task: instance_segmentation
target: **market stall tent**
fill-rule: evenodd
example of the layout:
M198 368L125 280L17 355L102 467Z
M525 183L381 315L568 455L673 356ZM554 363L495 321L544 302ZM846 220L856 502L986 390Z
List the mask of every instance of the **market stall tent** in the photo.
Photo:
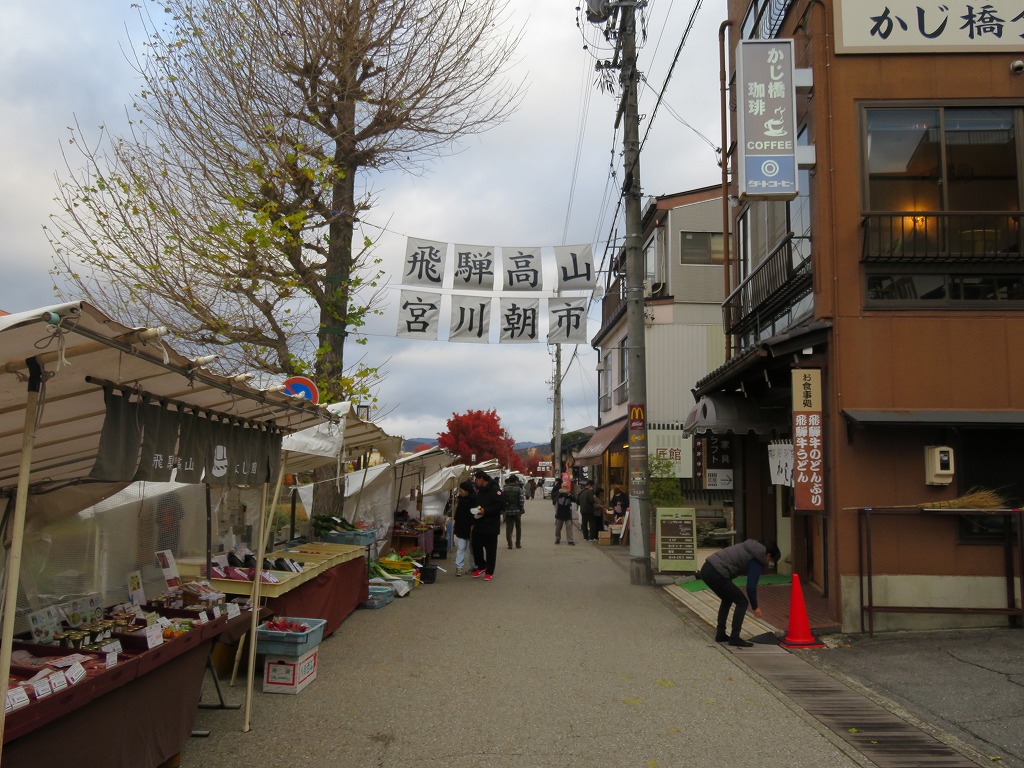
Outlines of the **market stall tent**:
M0 498L7 499L6 581L0 654L0 678L9 677L11 644L14 633L26 517L73 514L139 479L162 480L191 474L196 482L231 483L242 477L266 486L281 463L271 449L283 434L339 418L303 399L250 387L246 377L224 377L205 370L201 361L181 356L161 340L167 330L124 326L82 300L0 317L0 457ZM206 465L165 465L155 435L169 436L168 423L192 425L191 435ZM206 438L217 432L246 458L229 463L226 452L209 453ZM254 601L258 601L259 582L254 582Z

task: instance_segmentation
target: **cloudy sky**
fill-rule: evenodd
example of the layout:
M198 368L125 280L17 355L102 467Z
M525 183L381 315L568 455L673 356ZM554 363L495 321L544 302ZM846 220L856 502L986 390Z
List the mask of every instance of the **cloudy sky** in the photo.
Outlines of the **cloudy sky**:
M612 57L594 25L577 26L577 0L506 0L511 19L525 29L514 76L526 82L523 106L503 125L465 142L457 153L433 163L419 176L386 175L368 178L378 206L366 215L364 233L377 240L377 253L388 271L399 271L407 235L452 243L517 246L592 243L599 263L611 228L621 177L621 132L614 132L615 100L596 89L595 59ZM93 137L100 123L119 130L139 83L125 52L139 42L139 25L130 0L5 0L0 26L0 166L4 203L0 208L0 309L16 313L53 303L50 248L42 229L55 209L56 175L67 176L61 149L75 120ZM515 441L546 442L552 437L553 349L544 344L512 345L412 341L394 338L399 288L386 290L385 314L368 325L368 344L355 351L369 365L383 365L387 376L379 391L378 420L389 433L408 437L436 437L453 413L494 408ZM648 83L641 90L641 137L650 129L641 161L644 194L658 196L719 183L720 173L713 148L720 144L717 31L725 13L725 0L701 3L652 126L648 120L694 10L696 0L649 0L639 66ZM598 425L596 353L587 345L563 348L563 430ZM600 313L596 303L590 313L589 338L599 330Z

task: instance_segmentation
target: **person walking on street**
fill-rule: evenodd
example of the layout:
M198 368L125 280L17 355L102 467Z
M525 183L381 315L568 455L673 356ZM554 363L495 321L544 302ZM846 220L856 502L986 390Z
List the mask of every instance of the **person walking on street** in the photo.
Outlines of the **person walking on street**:
M513 528L515 535L515 548L521 548L521 517L525 510L525 501L523 488L519 477L515 474L510 474L502 489L502 495L504 499L504 514L505 530L508 549L513 549Z
M530 478L526 485L526 499L533 500L535 496L537 486L537 482L534 478Z
M555 496L555 513L556 523L555 536L555 545L559 544L561 540L561 533L563 525L566 529L567 544L574 547L573 534L572 505L575 500L571 493L559 487Z
M474 578L484 577L484 581L491 581L495 571L498 537L500 532L501 520L505 507L502 492L497 482L481 469L474 474L474 480L477 490L477 512L472 534L473 555L476 569L472 574Z
M579 507L580 515L580 526L583 536L584 541L591 541L591 532L594 527L593 523L594 507L594 493L592 480L584 480L582 483L582 488L577 495L577 503ZM596 534L594 534L592 539L596 540Z
M725 548L709 556L699 571L699 576L721 601L718 615L715 642L726 642L733 647L750 647L754 644L741 638L740 634L748 603L757 617L761 617L763 612L759 609L756 589L760 576L772 561L777 563L780 557L780 550L774 541L761 542L753 539L748 539L743 542ZM732 580L740 575L746 575L746 596ZM735 605L731 634L726 635L726 624L731 605Z
M597 487L594 491L593 528L591 534L591 538L595 541L599 539L599 533L604 530L605 516L607 509L607 505L604 499L604 495L603 488Z
M465 571L466 554L470 549L472 531L475 520L472 509L477 506L476 495L476 488L473 481L468 480L461 482L457 493L457 499L454 516L453 533L456 539L456 551L455 556L456 576L461 576Z

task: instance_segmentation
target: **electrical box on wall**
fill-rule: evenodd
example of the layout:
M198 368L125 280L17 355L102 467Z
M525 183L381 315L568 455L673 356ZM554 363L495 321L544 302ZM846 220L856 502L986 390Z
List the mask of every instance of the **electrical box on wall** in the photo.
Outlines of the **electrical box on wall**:
M947 446L925 446L925 481L927 485L947 485L952 482L955 468L954 463L954 453L952 448Z

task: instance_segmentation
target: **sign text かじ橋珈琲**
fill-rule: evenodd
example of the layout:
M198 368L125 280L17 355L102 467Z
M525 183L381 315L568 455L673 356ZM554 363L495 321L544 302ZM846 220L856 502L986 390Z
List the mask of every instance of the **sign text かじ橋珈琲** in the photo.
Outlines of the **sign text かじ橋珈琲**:
M794 82L794 49L792 40L776 38L767 40L742 40L737 47L738 152L739 192L740 199L790 200L799 193L796 151L797 127Z

